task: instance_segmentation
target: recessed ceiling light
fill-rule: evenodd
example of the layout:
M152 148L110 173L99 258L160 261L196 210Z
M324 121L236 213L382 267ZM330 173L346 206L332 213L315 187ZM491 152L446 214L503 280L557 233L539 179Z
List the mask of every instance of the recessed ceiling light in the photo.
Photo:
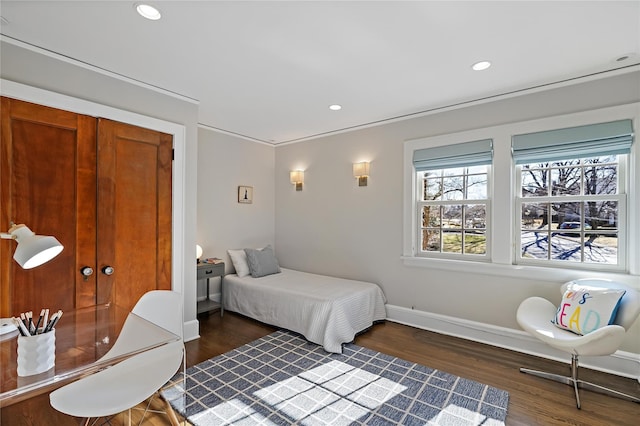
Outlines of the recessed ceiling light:
M337 104L332 104L334 105L330 105L329 108L330 109L334 111L338 111L338 110L342 109L342 106Z
M487 61L481 61L472 65L472 69L476 71L486 70L487 69L491 66L491 62Z
M159 10L155 7L148 4L139 3L135 5L135 6L138 13L142 16L147 19L154 20L158 20L161 18L161 14Z

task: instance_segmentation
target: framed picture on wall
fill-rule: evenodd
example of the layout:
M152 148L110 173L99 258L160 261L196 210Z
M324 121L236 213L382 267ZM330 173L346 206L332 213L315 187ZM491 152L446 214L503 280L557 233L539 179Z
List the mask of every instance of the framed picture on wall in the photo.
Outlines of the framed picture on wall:
M245 203L250 204L252 203L253 193L253 187L249 186L239 186L238 189L238 202L241 203Z

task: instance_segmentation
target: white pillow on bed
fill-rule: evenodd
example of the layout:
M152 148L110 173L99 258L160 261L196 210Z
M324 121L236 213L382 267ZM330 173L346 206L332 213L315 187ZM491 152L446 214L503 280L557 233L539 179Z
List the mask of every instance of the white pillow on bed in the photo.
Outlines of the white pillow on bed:
M244 249L240 249L236 250L227 250L230 257L235 270L238 277L242 277L246 276L250 274L249 266L248 266L246 254Z
M277 259L270 245L268 245L261 249L245 249L247 262L251 276L255 278L278 273L281 272Z

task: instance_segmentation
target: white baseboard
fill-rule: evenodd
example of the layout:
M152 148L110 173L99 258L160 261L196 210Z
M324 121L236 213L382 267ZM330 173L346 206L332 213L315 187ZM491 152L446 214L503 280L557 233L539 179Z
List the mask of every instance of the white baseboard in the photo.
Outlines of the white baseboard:
M186 342L192 340L198 339L200 337L199 332L199 323L198 319L187 322L185 322L183 326L184 334L184 341ZM215 293L210 296L211 300L220 301L220 293ZM197 297L197 301L201 301L206 299L206 296L200 296L202 297Z
M541 342L523 331L476 322L387 304L387 320L443 334L462 338L498 347L567 363L571 362L569 354L554 349ZM618 351L610 356L594 357L580 357L580 366L629 378L637 379L640 383L640 354Z
M199 331L199 323L197 319L195 320L188 321L183 324L183 332L184 334L183 338L184 342L186 342L200 338Z

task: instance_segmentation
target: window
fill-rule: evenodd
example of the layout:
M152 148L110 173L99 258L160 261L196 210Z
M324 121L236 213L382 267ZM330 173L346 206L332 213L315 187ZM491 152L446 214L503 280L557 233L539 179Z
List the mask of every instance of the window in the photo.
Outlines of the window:
M513 140L513 153L517 166L517 192L515 209L519 252L515 263L540 263L561 264L566 267L591 265L606 269L624 269L627 227L626 220L625 170L632 140L631 120L619 121L517 136Z
M482 140L442 147L424 149L415 151L413 161L416 172L415 176L418 193L416 200L418 249L415 254L427 257L434 256L474 258L480 260L487 259L489 254L488 224L489 220L489 174L492 155L492 140Z
M472 271L476 273L518 278L529 277L557 281L585 277L594 271L607 272L613 279L640 274L640 151L634 140L634 120L640 122L638 103L595 110L408 140L404 144L403 238L402 257L404 265L450 271Z
M421 199L418 205L421 226L420 233L420 247L421 253L449 253L487 255L487 222L488 200L487 196L488 176L488 166L471 167L431 170L417 173L418 183L421 189Z

